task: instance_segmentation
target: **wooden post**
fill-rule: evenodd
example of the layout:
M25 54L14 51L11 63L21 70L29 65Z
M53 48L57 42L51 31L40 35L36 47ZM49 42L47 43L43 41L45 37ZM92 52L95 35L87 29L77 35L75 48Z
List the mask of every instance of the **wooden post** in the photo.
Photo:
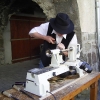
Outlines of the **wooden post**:
M97 100L97 94L98 84L98 80L90 86L90 100Z

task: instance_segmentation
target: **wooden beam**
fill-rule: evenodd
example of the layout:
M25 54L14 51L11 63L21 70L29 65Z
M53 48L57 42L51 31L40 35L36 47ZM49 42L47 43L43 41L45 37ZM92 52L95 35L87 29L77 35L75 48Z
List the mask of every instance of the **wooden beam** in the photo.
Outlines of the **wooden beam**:
M98 85L98 81L97 81L91 85L90 88L90 100L97 100L97 95Z
M97 97L97 90L98 86L97 88L97 83L100 78L100 74L98 74L98 75L86 83L77 88L69 93L60 100L69 100L76 96L76 95L80 93L87 88L91 86L90 91L90 100L98 100L96 99ZM75 87L75 86L74 85L74 87Z

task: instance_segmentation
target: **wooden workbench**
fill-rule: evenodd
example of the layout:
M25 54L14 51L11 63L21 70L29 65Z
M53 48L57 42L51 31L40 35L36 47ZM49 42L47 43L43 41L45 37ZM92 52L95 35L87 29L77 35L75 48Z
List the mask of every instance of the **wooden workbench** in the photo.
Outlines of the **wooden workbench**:
M98 85L98 81L100 78L100 72L92 72L92 73L84 75L83 77L75 79L67 79L62 82L55 83L51 83L51 89L52 93L56 98L56 100L74 100L74 97L78 94L82 92L84 90L88 88L90 88L90 100L97 100L97 95ZM7 90L7 91L20 100L33 100L31 99L22 93L12 88L12 89ZM34 98L36 100L54 100L54 97L52 95L48 94L44 97L39 97L35 95L31 94ZM7 97L1 94L0 95L0 100L14 100L12 99Z

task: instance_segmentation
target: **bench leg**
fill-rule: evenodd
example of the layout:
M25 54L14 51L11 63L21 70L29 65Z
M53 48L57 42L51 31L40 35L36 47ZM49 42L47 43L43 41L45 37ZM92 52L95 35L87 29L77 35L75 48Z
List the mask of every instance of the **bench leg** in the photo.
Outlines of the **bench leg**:
M98 81L97 81L91 85L90 88L90 100L97 100L97 93L98 85Z

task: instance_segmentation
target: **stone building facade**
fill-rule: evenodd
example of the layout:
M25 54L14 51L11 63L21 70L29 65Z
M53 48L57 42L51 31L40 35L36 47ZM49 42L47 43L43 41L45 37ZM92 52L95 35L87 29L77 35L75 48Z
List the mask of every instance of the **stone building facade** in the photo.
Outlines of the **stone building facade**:
M91 65L94 70L99 71L99 63L98 50L98 46L96 26L96 19L95 0L31 0L34 2L43 10L43 15L44 13L47 18L47 20L56 16L56 14L60 12L67 13L73 22L75 26L75 31L77 35L78 39L78 41L81 45L82 50L81 54L81 58L86 61ZM12 8L16 0L2 0L0 4L0 64L7 64L5 60L6 55L6 51L4 47L4 36L3 34L8 24L9 17L17 12L18 12L18 8L17 10ZM29 0L24 0L27 1ZM10 31L9 29L8 31Z

